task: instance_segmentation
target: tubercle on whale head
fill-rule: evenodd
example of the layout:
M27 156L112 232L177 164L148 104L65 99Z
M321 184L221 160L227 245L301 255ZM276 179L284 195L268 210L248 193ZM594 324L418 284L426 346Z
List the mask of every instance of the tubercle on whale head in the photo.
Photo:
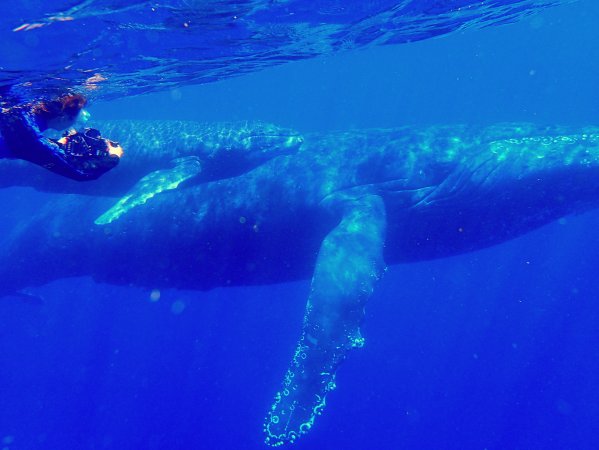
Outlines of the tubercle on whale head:
M500 186L503 199L518 198L521 205L525 198L530 207L545 211L551 205L560 207L564 213L580 213L596 206L599 200L599 128L583 128L577 129L569 128L559 129L559 134L521 136L490 142L487 146L487 151L481 152L472 161L470 179L469 183L483 189L487 192L497 192Z
M304 142L304 138L303 136L298 134L299 135L290 135L287 139L285 147L297 147L301 146Z
M491 142L489 148L496 162L500 163L512 160L518 160L522 165L526 163L526 168L531 171L553 169L557 167L575 167L582 168L599 167L599 129L594 133L567 134L551 136L530 136L505 139Z
M299 135L289 135L284 140L281 146L282 150L282 154L291 154L296 153L303 144L304 140L303 136Z

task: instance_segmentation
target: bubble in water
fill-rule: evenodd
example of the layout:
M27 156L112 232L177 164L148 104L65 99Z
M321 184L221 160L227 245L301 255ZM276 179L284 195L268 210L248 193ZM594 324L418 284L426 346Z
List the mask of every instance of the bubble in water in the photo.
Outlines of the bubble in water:
M170 93L171 100L175 101L179 101L181 100L183 95L180 89L172 89Z
M153 302L157 302L160 298L161 294L160 290L156 289L155 289L151 291L150 296L150 301Z
M181 314L184 310L186 306L186 304L182 301L180 300L176 300L171 306L171 312L172 314L177 315Z

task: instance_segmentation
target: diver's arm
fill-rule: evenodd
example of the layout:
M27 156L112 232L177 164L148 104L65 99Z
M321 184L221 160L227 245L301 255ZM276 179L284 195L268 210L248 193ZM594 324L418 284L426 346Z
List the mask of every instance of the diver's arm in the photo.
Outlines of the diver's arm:
M3 137L6 157L26 160L36 164L44 166L53 162L50 155L61 152L61 148L58 144L42 135L32 114L18 107L15 107L8 111L3 113L0 119L0 132Z
M38 124L33 114L29 111L16 107L2 114L0 118L0 133L3 137L6 149L6 157L26 160L60 175L79 181L83 181L96 179L108 170L114 167L118 162L118 158L111 158L107 157L95 158L88 156L79 157L66 154L65 147L61 143L45 137L41 134Z

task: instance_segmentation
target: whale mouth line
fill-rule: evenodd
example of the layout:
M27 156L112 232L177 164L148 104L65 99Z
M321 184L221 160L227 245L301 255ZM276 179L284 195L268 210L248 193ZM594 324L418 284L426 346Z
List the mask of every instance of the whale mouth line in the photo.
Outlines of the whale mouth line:
M262 138L295 138L302 139L302 136L298 134L252 134L247 136L247 138L253 138L257 137Z

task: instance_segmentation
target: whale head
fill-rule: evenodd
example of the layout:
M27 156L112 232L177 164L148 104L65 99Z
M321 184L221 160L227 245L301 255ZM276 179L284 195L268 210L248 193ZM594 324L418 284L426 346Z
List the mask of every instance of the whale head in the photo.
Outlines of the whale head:
M244 125L221 124L214 127L211 133L206 135L202 140L201 145L204 149L205 156L202 160L203 168L202 180L211 180L236 176L251 170L277 157L292 155L298 151L304 142L303 136L295 130L268 123L258 122L248 122Z
M581 213L599 207L599 127L532 127L519 132L518 128L506 129L499 135L490 132L487 138L466 144L448 160L445 151L435 159L442 162L444 171L438 182L428 187L413 201L408 227L403 219L404 209L397 213L390 209L390 235L403 246L400 259L409 261L449 256L494 245L513 238L568 215Z
M299 133L292 129L283 127L268 123L254 123L246 129L241 129L240 144L252 152L247 157L258 161L262 160L265 161L277 156L293 154L298 151L304 140L303 136Z
M517 197L519 201L529 199L528 208L535 204L540 208L549 210L553 209L558 216L563 213L576 212L599 205L599 128L590 128L577 129L567 128L555 130L550 133L515 137L493 141L488 144L482 157L488 158L485 162L479 160L478 168L473 173L473 182L480 184L481 190L492 189Z

